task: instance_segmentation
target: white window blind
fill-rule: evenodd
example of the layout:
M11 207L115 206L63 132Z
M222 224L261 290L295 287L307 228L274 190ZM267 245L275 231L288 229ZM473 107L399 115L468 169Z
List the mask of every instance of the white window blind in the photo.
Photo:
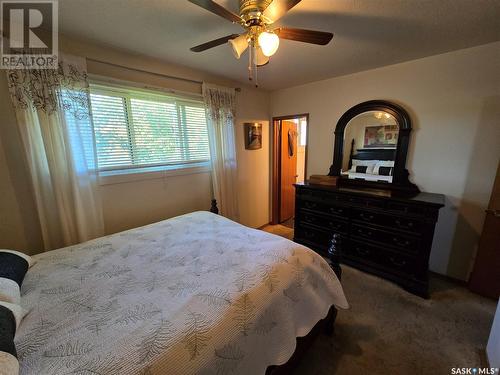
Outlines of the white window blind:
M141 91L127 90L91 85L91 102L96 142L98 165L100 170L107 170L183 164L205 162L209 160L209 150L207 124L203 102L160 94Z

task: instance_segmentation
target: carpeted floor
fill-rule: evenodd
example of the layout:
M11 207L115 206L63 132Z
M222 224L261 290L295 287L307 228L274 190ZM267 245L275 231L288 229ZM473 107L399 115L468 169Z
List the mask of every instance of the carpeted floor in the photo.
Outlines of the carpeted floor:
M335 336L320 335L304 356L294 374L330 374L343 375L366 374L374 375L421 374L450 374L453 367L469 367L486 366L483 357L497 302L476 295L459 285L435 276L431 277L431 298L426 300L408 293L392 283L344 265L342 282L346 296L351 306L350 310L340 311L337 318ZM271 231L267 227L263 230Z
M286 221L281 223L281 225L282 225L291 229L294 229L294 218L291 218Z
M284 237L288 239L293 240L293 236L294 232L293 228L288 227L281 224L273 225L269 224L261 228L263 230L270 233L276 234L276 235Z

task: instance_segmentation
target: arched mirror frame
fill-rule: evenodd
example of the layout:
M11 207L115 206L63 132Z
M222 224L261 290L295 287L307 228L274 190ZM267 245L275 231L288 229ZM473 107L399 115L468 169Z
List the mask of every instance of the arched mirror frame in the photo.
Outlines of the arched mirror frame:
M343 158L344 136L345 129L349 122L355 117L363 113L371 111L386 112L394 117L399 127L399 132L394 166L393 179L393 183L386 183L344 178L340 179L340 186L355 186L411 192L419 192L418 187L409 181L409 174L406 168L406 163L410 134L412 129L410 117L404 108L394 103L383 100L371 100L356 105L343 114L336 126L335 133L334 154L333 163L330 169L329 176L340 176Z

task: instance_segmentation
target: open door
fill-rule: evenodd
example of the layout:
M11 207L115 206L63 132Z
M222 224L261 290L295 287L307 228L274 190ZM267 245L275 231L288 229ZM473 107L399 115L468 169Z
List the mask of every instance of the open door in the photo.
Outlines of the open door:
M286 226L293 227L293 219L295 215L295 189L294 184L304 182L307 176L307 143L308 125L309 117L307 113L273 118L272 165L272 224L282 224Z
M500 164L499 164L495 181L485 219L483 229L479 243L478 251L475 264L470 278L469 285L470 290L482 295L496 299L500 297Z
M297 148L298 150L297 138L298 134L296 122L284 120L281 123L280 136L281 140L280 155L281 162L280 183L280 210L279 221L282 222L286 221L294 217L295 209L295 189L293 185L295 184L298 176L297 173Z

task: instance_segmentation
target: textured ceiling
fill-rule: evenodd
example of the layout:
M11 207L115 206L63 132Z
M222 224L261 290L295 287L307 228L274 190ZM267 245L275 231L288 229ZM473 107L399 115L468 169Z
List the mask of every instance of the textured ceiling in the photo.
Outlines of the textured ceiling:
M318 46L283 40L278 51L269 65L259 69L261 87L272 90L365 70L500 40L500 1L496 0L303 0L275 25L280 25L328 31L335 33L333 41L327 46ZM247 53L239 61L234 58L227 44L201 53L190 52L190 47L213 39L240 31L239 27L184 0L60 0L60 28L62 33L161 59L170 62L202 70L242 82L247 82ZM237 13L238 0L218 0L221 4Z

